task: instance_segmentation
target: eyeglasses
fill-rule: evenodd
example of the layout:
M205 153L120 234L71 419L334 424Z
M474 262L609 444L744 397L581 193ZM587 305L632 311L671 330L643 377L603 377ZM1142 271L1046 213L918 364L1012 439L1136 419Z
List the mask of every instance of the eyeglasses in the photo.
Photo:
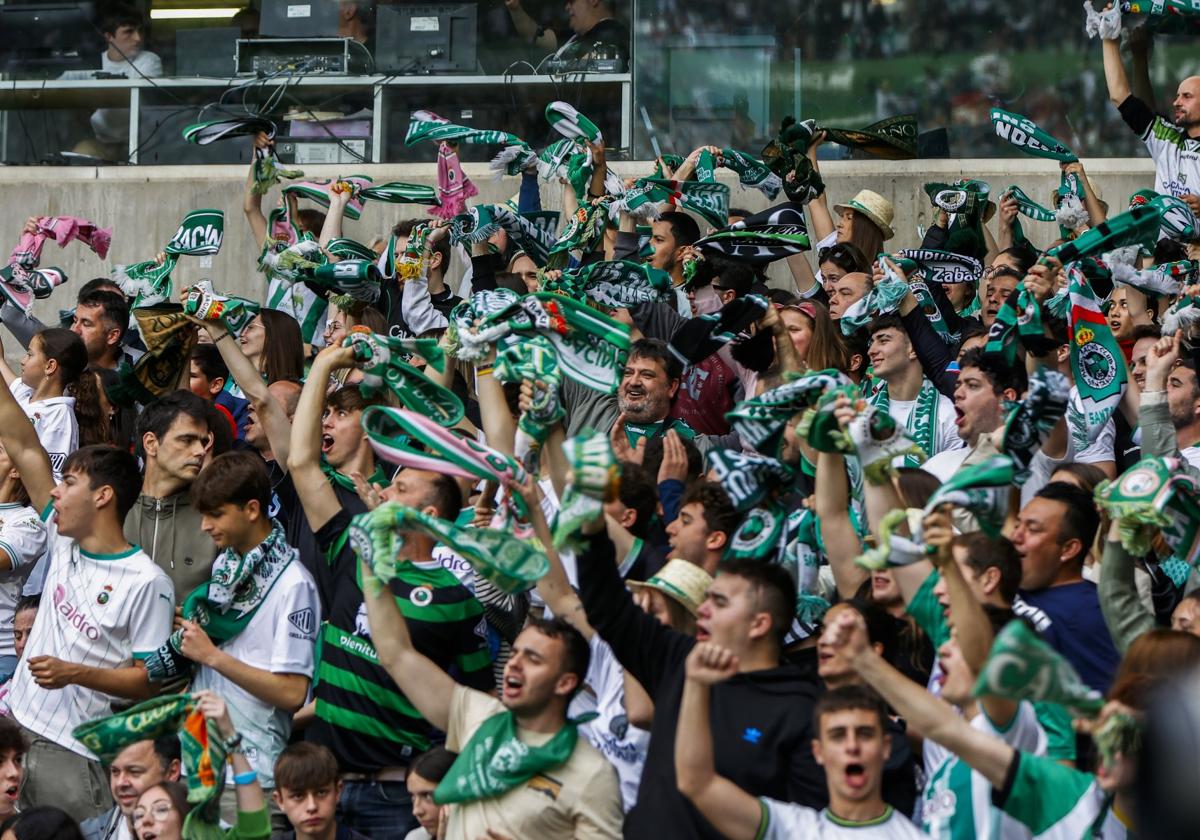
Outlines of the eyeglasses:
M143 821L148 815L153 817L154 821L163 821L175 810L171 802L161 801L156 803L148 809L135 809L131 815L135 823Z

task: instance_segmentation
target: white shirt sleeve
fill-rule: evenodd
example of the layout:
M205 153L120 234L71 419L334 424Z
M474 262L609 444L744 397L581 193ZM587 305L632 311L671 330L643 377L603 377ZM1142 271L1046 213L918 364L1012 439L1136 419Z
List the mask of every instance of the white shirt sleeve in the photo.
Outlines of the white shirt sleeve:
M135 658L155 651L167 640L172 631L175 601L172 583L164 572L145 579L129 595L132 601L130 621L130 644Z
M47 404L40 402L29 404L26 410L33 412L33 422L40 442L49 458L55 481L61 480L63 466L67 457L78 448L78 422L72 406L65 403Z
M286 591L280 610L282 619L273 638L270 670L274 673L299 674L311 678L314 671L314 657L316 633L320 623L320 606L315 584L310 576L305 575Z
M791 840L795 838L818 837L820 828L819 812L810 808L792 803L781 802L767 797L760 797L759 801L764 809L763 820L765 824L761 825L758 836L762 840Z
M0 546L10 557L13 571L34 565L44 555L47 544L47 529L32 508L28 508L20 515L6 519L0 531Z

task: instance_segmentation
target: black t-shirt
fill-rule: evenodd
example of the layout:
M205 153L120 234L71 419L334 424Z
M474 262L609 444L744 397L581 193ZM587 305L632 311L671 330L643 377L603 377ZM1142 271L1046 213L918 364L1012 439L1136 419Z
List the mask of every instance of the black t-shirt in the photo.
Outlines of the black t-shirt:
M626 25L614 19L610 18L599 22L584 34L577 35L569 29L555 31L560 47L556 54L560 60L566 60L580 58L592 52L593 47L596 43L616 46L621 57L627 57L629 52L630 34Z

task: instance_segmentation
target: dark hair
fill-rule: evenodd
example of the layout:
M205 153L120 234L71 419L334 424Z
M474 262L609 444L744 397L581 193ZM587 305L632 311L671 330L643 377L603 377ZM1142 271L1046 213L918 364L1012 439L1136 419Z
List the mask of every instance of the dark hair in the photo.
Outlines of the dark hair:
M781 650L794 617L797 600L796 584L789 573L780 565L749 559L723 560L716 571L718 575L730 575L742 578L750 584L754 595L756 609L769 614L772 624L772 637Z
M192 505L200 514L214 515L225 503L243 507L251 501L258 501L261 514L265 517L270 508L272 489L265 463L259 455L247 451L232 451L215 457L210 464L201 471L191 486L190 495Z
M528 294L528 288L524 280L520 275L510 272L500 272L495 275L495 280L497 287L507 289L521 295Z
M108 444L112 442L111 429L100 403L100 386L95 376L88 372L88 352L81 337L69 329L51 327L43 330L34 336L46 358L55 360L59 367L59 381L67 395L75 399L74 411L78 427L80 445Z
M285 313L271 309L264 309L259 313L264 329L264 349L261 361L261 370L269 384L281 379L303 378L304 372L303 340L299 325L293 317Z
M661 339L643 338L634 342L630 348L627 358L631 361L636 358L649 359L658 361L664 369L669 380L679 380L682 375L682 366L679 360L669 351L667 343Z
M836 606L846 606L852 608L862 616L866 627L868 637L870 644L880 644L883 649L882 657L893 664L897 661L898 624L887 611L872 601L857 596L837 602Z
M287 789L296 792L312 791L323 787L336 785L339 778L339 767L336 757L326 746L308 741L301 741L290 745L279 755L274 766L274 778L277 789Z
M988 331L981 322L973 318L960 319L960 345L970 339L980 335L986 335Z
M121 26L132 26L142 30L145 25L145 19L142 13L138 8L128 5L116 5L103 12L100 18L100 29L103 34L114 34Z
M71 390L75 399L74 410L78 425L80 445L116 444L113 421L106 415L101 402L101 394L104 387L100 369L87 367Z
M110 277L100 276L91 279L78 288L76 297L77 303L94 292L99 291L105 291L115 293L125 298L124 292L121 290L120 285Z
M85 840L77 822L65 812L54 806L40 805L12 815L0 823L0 834L10 831L16 840Z
M182 822L190 812L192 807L187 798L187 787L185 783L180 781L161 781L147 788L141 795L157 788L163 790L171 801L172 805L179 814Z
M124 295L105 289L96 289L85 293L81 293L77 301L76 309L81 306L100 307L102 311L102 318L110 323L108 329L119 328L122 338L128 328L130 313L128 304Z
M696 221L684 212L671 212L663 214L659 220L669 225L676 248L694 244L700 237L700 230Z
M14 615L22 611L31 609L37 611L40 606L40 594L38 595L32 595L22 596L17 602L13 611Z
M431 487L423 503L436 509L438 518L452 522L456 520L463 507L463 498L461 488L453 476L443 473L433 473L434 477L431 482Z
M207 427L211 435L210 456L215 457L231 451L237 435L236 424L228 409L213 402L205 401Z
M193 349L190 359L197 367L203 376L210 381L219 379L228 380L229 370L215 344L197 344Z
M63 474L76 472L87 477L91 491L107 485L113 488L118 520L123 523L126 516L135 503L142 484L142 477L136 460L132 454L113 446L103 445L84 446L67 456L62 469Z
M723 260L719 267L718 273L713 282L716 288L718 283L720 289L732 290L738 298L750 294L757 279L753 269L746 264L727 260Z
M854 242L841 242L819 250L817 256L817 267L826 262L830 262L847 273L870 273L870 263L865 255Z
M1039 258L1038 252L1026 242L1022 242L999 252L998 256L1008 256L1014 260L1017 272L1023 277Z
M338 411L361 411L370 406L376 404L373 400L363 396L357 385L340 387L328 396L326 400L326 408Z
M1044 498L1064 505L1065 511L1059 523L1057 540L1060 546L1070 539L1078 539L1081 544L1080 553L1074 559L1081 564L1092 547L1100 521L1100 517L1091 494L1068 482L1057 481L1048 483L1035 494L1035 498Z
M172 762L181 760L181 743L178 735L173 733L153 738L153 749L162 769L166 772Z
M562 641L564 650L563 657L563 672L577 675L578 679L577 691L583 687L590 662L590 647L588 642L580 632L564 618L556 616L548 619L530 616L525 627L534 629L546 636Z
M1006 389L1012 389L1020 396L1027 389L1028 383L1025 367L1019 364L1009 366L996 356L986 354L982 348L973 348L964 352L959 361L960 372L970 367L978 369L990 381L994 394L999 395Z
M731 537L736 531L741 520L728 495L719 482L702 479L691 483L687 488L680 504L680 511L685 506L695 503L702 506L706 526L709 532L722 532Z
M391 233L396 236L402 236L406 237L410 236L413 229L421 219L411 218L398 221L393 227Z
M1147 338L1158 339L1162 337L1161 327L1155 323L1150 324L1139 324L1134 327L1131 334L1131 340L1136 343L1136 341ZM1162 241L1172 241L1163 239Z
M298 228L304 232L310 232L314 234L319 234L324 224L326 214L313 208L302 208L297 211L295 215L295 221Z
M179 389L170 392L147 404L138 419L136 429L136 453L144 457L143 438L148 433L153 434L157 440L162 441L178 417L183 415L208 428L207 402L190 391Z
M652 479L656 477L662 462L664 441L666 437L666 433L647 438L641 466ZM703 469L703 457L692 440L679 435L679 439L685 451L688 463L685 484L699 477Z
M877 715L882 735L887 733L888 707L877 692L871 687L860 684L849 684L825 692L818 700L813 709L812 716L815 726L817 738L821 736L821 718L825 715L844 711L861 710L872 712Z
M875 317L869 323L867 327L867 335L872 337L877 332L886 329L897 329L905 338L909 337L898 314L894 313L886 313Z
M387 335L388 331L388 325L386 316L377 309L369 306L353 316L357 326L365 327L375 334Z
M739 207L728 207L728 217L737 217L744 218L751 215L751 211L747 209Z
M656 510L658 502L657 485L650 472L641 465L633 462L621 462L618 498L621 504L635 513L635 520L627 530L635 537L644 538Z
M1169 238L1164 237L1156 243L1153 253L1153 264L1156 265L1186 260L1188 256L1186 247L1181 243Z
M1078 462L1069 462L1054 468L1051 474L1066 473L1074 477L1084 485L1083 489L1093 494L1095 489L1102 481L1107 480L1107 476L1102 469L1092 463Z
M0 753L14 751L20 756L28 751L29 745L20 727L13 719L6 717L0 717Z
M898 490L905 507L923 508L928 500L940 485L940 481L930 473L920 468L901 467L896 470Z
M60 380L65 387L74 386L79 380L88 363L86 346L80 336L68 329L56 327L48 327L36 334L32 339L40 342L41 350L47 358L57 361L60 371Z
M999 593L1006 604L1011 604L1016 596L1022 574L1020 555L1009 539L1003 536L993 539L981 532L977 531L955 536L951 545L962 548L965 552L965 563L977 576L983 574L988 568L997 568L1000 574Z
M458 756L457 754L448 750L444 746L438 745L417 756L410 764L410 771L432 782L439 782L443 779Z

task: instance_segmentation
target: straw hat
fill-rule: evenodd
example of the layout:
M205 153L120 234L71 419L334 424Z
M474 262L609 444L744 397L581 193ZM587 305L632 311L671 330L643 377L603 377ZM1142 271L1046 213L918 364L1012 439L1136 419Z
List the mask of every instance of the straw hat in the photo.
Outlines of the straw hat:
M627 586L632 589L651 588L663 593L684 606L692 616L696 613L714 579L700 567L686 560L680 559L671 559L658 572L645 582L627 581Z
M895 235L891 226L894 216L894 209L892 203L874 191L864 189L859 191L850 201L843 205L835 205L834 210L839 215L847 209L854 210L864 215L882 231L884 241L889 240Z

